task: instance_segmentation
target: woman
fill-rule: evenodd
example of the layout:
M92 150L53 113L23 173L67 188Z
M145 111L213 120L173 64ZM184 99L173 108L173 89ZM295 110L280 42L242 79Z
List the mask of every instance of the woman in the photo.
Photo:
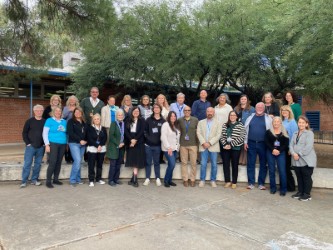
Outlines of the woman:
M272 119L276 116L280 116L279 107L279 106L271 92L268 92L264 94L262 98L262 101L265 105L265 113L269 115Z
M122 102L121 103L121 107L120 107L124 112L125 116L125 120L126 120L130 113L130 111L133 107L132 103L132 99L130 95L125 95L123 98Z
M267 148L266 152L266 156L269 170L270 184L270 193L275 195L277 188L276 189L275 172L275 165L277 162L278 173L279 171L280 185L280 196L285 196L287 190L286 167L286 155L288 148L289 142L289 138L287 133L285 129L282 124L282 121L280 117L277 116L273 118L272 125L270 129L266 131L265 136L265 143Z
M101 111L101 125L106 128L107 133L109 133L111 123L115 121L116 121L116 113L119 108L119 107L115 105L116 101L115 97L111 95L108 97L107 104L107 105L102 108ZM109 139L109 136L108 137Z
M165 120L161 115L162 107L155 103L153 106L153 114L146 120L145 125L145 129L144 133L145 139L146 169L146 179L143 185L148 186L150 182L151 169L152 161L154 164L154 170L156 181L156 186L161 186L160 175L160 164L161 142L160 138L161 136L161 128Z
M298 120L298 132L294 132L290 145L290 152L292 156L292 166L294 166L296 174L298 185L298 192L291 197L298 199L302 201L306 201L311 200L312 178L313 171L317 163L317 159L316 154L314 148L314 133L310 130L309 121L306 117L301 115Z
M297 103L298 99L295 93L291 91L287 91L284 96L284 102L285 104L290 106L293 112L295 120L298 121L299 116L302 114L302 109L300 105L300 104Z
M138 105L141 114L144 119L146 120L151 116L153 112L151 107L150 104L150 99L148 95L143 95L140 100L140 105Z
M106 151L107 132L101 125L101 118L99 114L95 114L92 118L92 125L88 127L87 132L87 147L88 165L88 169L89 187L94 187L94 182L101 184L106 184L102 179L102 170L104 158ZM96 166L96 175L95 172L95 164Z
M225 93L222 93L217 99L218 105L215 106L215 118L216 116L219 122L220 122L221 126L226 123L227 123L229 113L233 110L231 106L227 103L231 103L230 102L229 96Z
M116 120L111 123L109 135L110 135L106 157L110 159L110 165L108 178L108 182L110 186L115 186L122 183L119 181L120 169L122 163L124 152L124 139L125 133L124 114L123 109L116 110Z
M251 104L251 103L247 95L243 94L244 95L241 95L240 99L237 105L234 109L238 117L238 120L244 125L247 118L253 113L255 113L255 108L249 104Z
M222 146L221 157L223 161L223 169L225 180L225 188L232 187L230 188L235 189L237 185L239 159L242 146L244 143L245 133L245 129L242 123L237 121L238 117L235 111L231 111L228 118L228 122L224 124L222 128L222 132L220 141ZM230 161L231 159L232 171L232 183L230 180Z
M161 147L164 154L167 159L168 163L164 179L164 186L168 188L171 186L176 186L176 185L172 180L173 171L176 164L177 153L179 150L179 148L180 132L178 128L178 123L176 114L174 111L170 111L167 118L167 122L166 122L162 125L161 132Z
M77 98L73 95L67 98L66 106L63 109L63 120L64 118L67 122L72 118L74 109L78 107L79 107L79 102ZM72 163L73 161L72 155L71 155L69 146L66 147L65 155L65 159L68 164Z
M59 174L60 174L62 158L63 158L67 142L67 138L66 129L67 123L62 117L62 110L59 106L52 109L51 115L52 117L47 119L44 126L43 131L43 138L45 146L45 150L49 155L49 165L47 171L47 178L46 185L49 189L54 187L51 182L52 177L53 175L53 184L62 185L62 182L59 181Z
M125 167L133 167L133 175L131 179L128 184L138 188L138 182L137 177L138 173L138 169L141 169L145 167L145 151L144 138L145 120L141 116L140 111L138 107L135 107L130 110L130 114L128 118L125 123L125 135L126 157L126 162Z
M73 96L68 97L66 104L66 105L63 109L63 119L67 120L66 121L70 120L73 116L74 109L80 106L79 102L76 96L72 95Z
M247 95L244 94L240 96L240 99L237 105L234 109L238 117L238 121L239 121L244 125L247 118L253 113L255 113L255 108L249 104L251 103ZM245 149L244 151L244 147L241 147L240 155L239 160L239 164L244 165L248 164L247 163L247 155Z
M73 163L71 172L70 177L70 185L74 187L78 184L84 184L81 180L81 164L82 158L85 152L87 142L86 137L87 130L87 126L85 122L82 109L80 107L76 107L74 110L72 119L69 120L67 124L68 142L71 154L73 159Z
M280 112L281 116L280 116L283 121L283 125L285 128L288 134L290 141L294 133L298 131L298 127L296 121L295 121L293 113L289 105L285 105L281 107ZM286 165L287 185L287 191L292 192L290 191L295 191L295 181L291 169L292 171L291 164L291 156L289 150L289 145L288 147L288 153L286 156Z
M166 95L160 94L156 97L155 102L156 103L162 107L162 111L161 114L164 119L167 119L168 114L170 110L170 108L167 100L165 96Z
M46 107L44 111L42 116L45 120L51 117L51 113L54 108L57 107L61 108L62 107L61 98L59 95L55 94L51 96L50 101L50 105Z

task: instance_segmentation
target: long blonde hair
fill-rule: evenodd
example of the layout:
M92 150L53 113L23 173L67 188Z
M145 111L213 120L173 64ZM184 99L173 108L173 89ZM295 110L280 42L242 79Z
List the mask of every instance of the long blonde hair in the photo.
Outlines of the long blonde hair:
M280 116L283 121L284 117L282 115L282 111L285 110L289 112L289 115L288 120L290 121L294 119L294 115L289 105L283 105L280 109Z
M72 96L69 96L66 102L66 106L69 106L71 98L72 99L76 100L75 101L75 107L78 108L80 106L78 98L74 95L70 95Z
M156 97L155 102L156 103L158 103L157 100L159 97L163 97L164 98L163 107L165 107L168 111L169 109L169 105L165 95L161 94L160 94Z
M279 120L281 125L281 129L280 129L282 134L287 138L289 138L288 134L284 126L283 125L282 120L280 116L275 116L272 120L272 125L274 121L275 120ZM276 136L274 130L273 126L271 126L270 129L271 133L275 136Z
M132 100L131 96L127 94L128 95L124 95L123 100L122 98L121 106L124 106L125 105L125 101L126 99L130 99L131 103L131 106L134 106L132 104Z

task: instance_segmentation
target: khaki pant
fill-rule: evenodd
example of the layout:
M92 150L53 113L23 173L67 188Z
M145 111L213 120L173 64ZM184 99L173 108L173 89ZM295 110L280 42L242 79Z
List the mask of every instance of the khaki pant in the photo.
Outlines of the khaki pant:
M181 170L183 181L188 181L188 169L187 162L188 164L188 159L190 159L191 167L190 175L190 179L191 181L195 181L196 179L196 166L198 147L196 146L180 146L181 169Z

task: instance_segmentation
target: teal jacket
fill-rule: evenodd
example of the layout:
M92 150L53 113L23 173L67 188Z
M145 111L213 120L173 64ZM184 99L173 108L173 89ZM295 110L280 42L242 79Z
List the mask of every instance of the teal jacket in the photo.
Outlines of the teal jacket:
M107 149L106 156L107 157L110 159L118 159L119 157L119 152L122 151L122 156L124 152L123 152L125 148L123 145L123 147L119 149L119 145L121 140L121 133L119 128L116 122L112 122L110 127L109 134L109 141Z

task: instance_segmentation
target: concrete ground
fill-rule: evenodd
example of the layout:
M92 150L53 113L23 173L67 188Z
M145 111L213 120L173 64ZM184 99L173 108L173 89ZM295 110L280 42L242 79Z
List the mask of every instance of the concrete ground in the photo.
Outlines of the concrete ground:
M333 189L314 189L312 193L313 201L303 202L291 198L289 193L284 197L256 189L250 191L245 188L245 184L240 184L235 190L223 188L220 181L217 188L211 188L207 181L205 188L193 187L184 188L180 181L176 181L178 185L170 188L158 187L153 182L147 187L134 188L125 184L120 186L98 185L92 188L85 184L72 188L66 180L63 186L57 186L53 189L47 189L45 185L38 187L32 185L20 190L18 182L0 182L0 249L150 249L316 249L333 249Z

